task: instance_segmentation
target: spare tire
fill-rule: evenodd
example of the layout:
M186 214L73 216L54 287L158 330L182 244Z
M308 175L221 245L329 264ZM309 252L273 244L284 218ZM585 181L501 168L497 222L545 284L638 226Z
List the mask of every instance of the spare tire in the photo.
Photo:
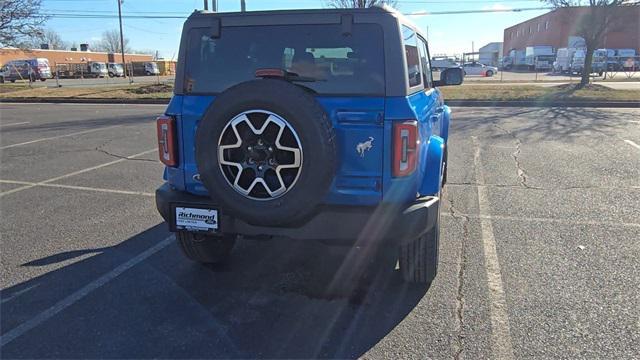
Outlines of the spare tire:
M212 198L221 204L221 213L226 213L256 225L274 226L295 223L309 216L326 196L334 176L337 162L334 130L324 110L309 91L284 80L274 79L263 79L245 82L232 87L220 94L206 112L197 128L196 137L196 161L201 180Z

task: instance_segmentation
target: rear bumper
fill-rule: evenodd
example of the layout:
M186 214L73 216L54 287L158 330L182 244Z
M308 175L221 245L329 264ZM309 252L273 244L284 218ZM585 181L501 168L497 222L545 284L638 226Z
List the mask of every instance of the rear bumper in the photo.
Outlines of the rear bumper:
M409 204L387 204L374 207L320 206L314 215L304 223L280 227L257 226L225 214L224 208L209 198L197 196L188 193L174 190L166 183L156 190L156 203L158 211L168 224L171 231L175 232L175 206L188 206L207 207L220 210L219 220L222 233L238 234L249 237L279 236L303 240L314 240L344 244L405 243L422 235L434 227L437 219L440 199L432 196L421 198Z

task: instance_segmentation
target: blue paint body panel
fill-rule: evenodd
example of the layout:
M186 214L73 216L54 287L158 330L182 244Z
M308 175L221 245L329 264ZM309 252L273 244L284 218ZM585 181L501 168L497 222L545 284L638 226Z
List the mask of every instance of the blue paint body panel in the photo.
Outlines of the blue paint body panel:
M438 194L443 148L448 138L448 129L451 110L442 104L442 98L437 88L418 92L405 97L364 97L318 96L317 99L331 120L335 132L338 157L337 171L324 203L334 205L376 205L382 202L395 202L406 203L414 200L419 196ZM198 171L195 159L195 136L198 124L210 106L215 103L215 96L187 95L174 95L165 113L176 118L179 155L178 167L165 169L164 179L175 189L202 196L208 196L206 188L194 178ZM394 178L391 171L392 147L391 143L393 121L417 120L419 125L419 159L416 171L407 177ZM357 151L357 145L370 140L373 146L362 154Z

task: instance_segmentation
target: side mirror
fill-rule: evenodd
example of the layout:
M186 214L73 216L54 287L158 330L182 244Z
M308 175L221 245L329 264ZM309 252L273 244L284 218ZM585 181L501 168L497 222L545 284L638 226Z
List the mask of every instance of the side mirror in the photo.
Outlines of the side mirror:
M459 85L463 83L463 79L464 77L462 68L457 67L455 68L447 68L441 72L440 80L433 82L436 87L444 86Z

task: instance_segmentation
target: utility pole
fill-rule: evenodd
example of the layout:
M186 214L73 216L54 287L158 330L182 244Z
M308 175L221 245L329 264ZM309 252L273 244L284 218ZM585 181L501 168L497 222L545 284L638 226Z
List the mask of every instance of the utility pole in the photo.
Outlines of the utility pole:
M121 54L122 58L123 70L123 75L126 79L127 75L127 68L125 60L125 53L124 44L123 29L122 22L121 5L123 0L117 0L118 4L119 19L120 35Z
M246 5L245 0L241 0L241 12L245 12L246 10Z
M208 9L208 0L204 0L204 10L207 11Z

